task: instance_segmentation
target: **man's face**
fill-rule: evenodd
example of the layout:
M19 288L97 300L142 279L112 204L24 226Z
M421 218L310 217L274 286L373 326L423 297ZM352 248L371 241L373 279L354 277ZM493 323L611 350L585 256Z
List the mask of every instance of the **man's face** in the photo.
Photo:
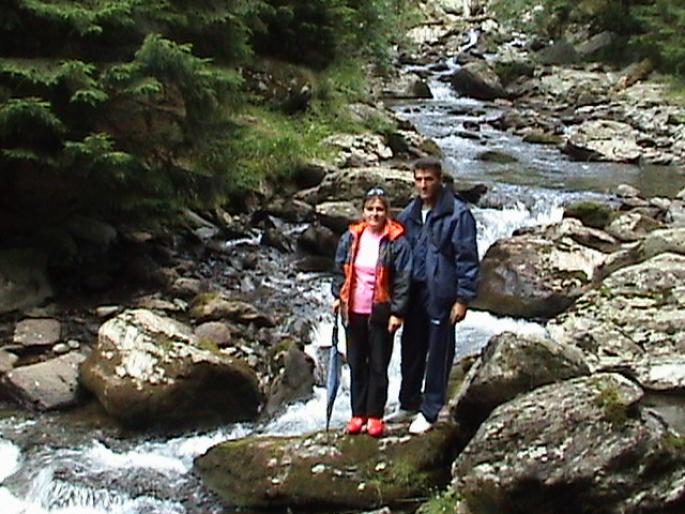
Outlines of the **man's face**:
M440 174L436 170L430 169L418 168L414 170L415 186L418 194L422 201L430 203L433 203L439 193L441 186Z

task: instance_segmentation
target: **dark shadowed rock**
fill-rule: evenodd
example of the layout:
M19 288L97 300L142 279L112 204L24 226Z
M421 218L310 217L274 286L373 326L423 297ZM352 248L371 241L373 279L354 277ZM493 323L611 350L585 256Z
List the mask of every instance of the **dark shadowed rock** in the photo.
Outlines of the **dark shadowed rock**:
M661 420L637 407L643 393L638 386L618 374L600 374L541 387L497 408L480 428L453 466L453 488L465 499L472 514L491 514L497 512L540 514L575 512L623 513L669 512L681 505L685 489L685 454L681 451L682 438L675 436Z
M0 314L15 310L19 310L37 306L54 294L46 272L47 259L46 255L29 249L0 250Z
M338 236L330 228L315 224L310 226L299 236L298 243L302 249L313 254L330 258L334 257L338 241Z
M511 400L519 395L530 391L540 386L589 374L589 368L584 362L582 352L575 348L560 345L553 340L520 336L513 333L506 332L492 338L482 351L480 356L469 372L457 395L450 403L450 410L460 426L471 428L474 432L494 408Z
M616 212L608 203L586 200L571 203L564 208L564 217L575 218L579 220L586 226L598 229L603 229L616 217Z
M304 352L295 342L290 341L279 346L272 358L272 368L279 371L270 388L263 414L267 416L272 416L287 405L297 401L308 399L313 393L315 364L311 357Z
M451 79L451 84L456 91L462 95L483 100L493 100L497 98L506 98L507 94L502 86L496 73L484 61L477 61L465 65L455 72Z
M136 428L153 427L165 428L196 427L206 424L252 419L256 417L261 398L255 373L241 361L214 350L200 348L191 328L172 319L155 315L151 311L139 310L127 311L101 325L98 335L98 344L81 368L81 383L95 395L108 413L123 424Z

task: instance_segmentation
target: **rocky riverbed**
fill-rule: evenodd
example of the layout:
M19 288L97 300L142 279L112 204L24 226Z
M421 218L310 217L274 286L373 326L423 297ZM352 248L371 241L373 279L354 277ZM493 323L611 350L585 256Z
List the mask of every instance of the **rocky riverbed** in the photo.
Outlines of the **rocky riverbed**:
M672 406L681 406L685 377L684 342L685 214L682 170L667 167L671 185L657 195L626 186L614 188L601 197L565 205L561 223L522 229L490 246L483 256L483 278L476 308L500 315L536 319L547 326L547 337L496 336L475 356L456 364L452 401L435 431L424 439L407 437L404 423L392 424L389 436L379 441L316 433L288 439L252 437L214 447L195 461L196 472L229 506L316 509L413 508L439 487L458 512L565 512L571 504L580 512L677 512L685 502L682 450L685 427ZM219 423L270 418L291 403L309 398L319 377L314 361L302 350L326 301L309 295L316 274L329 269L337 236L358 212L357 200L370 185L384 185L394 206L402 206L412 195L411 159L424 155L440 155L445 148L416 130L404 111L370 103L348 106L357 117L383 119L395 129L388 134L342 134L327 141L338 153L333 163L311 162L296 174L292 194L266 194L245 200L249 213L185 212L180 228L113 226L91 219L77 218L28 245L0 251L0 389L5 400L26 409L63 410L97 403L121 433L164 433L209 428ZM498 135L523 139L577 159L638 164L679 164L685 159L685 110L666 100L664 86L647 81L648 65L615 71L598 64L566 63L552 46L536 57L523 38L488 19L468 22L432 3L438 21L412 31L418 47L398 57L411 65L377 83L376 92L390 106L403 99L431 97L430 76L461 94L483 100L451 112L462 124L442 136L470 142L466 168L477 162L523 174L529 164L498 148ZM481 208L503 208L491 178L469 173L459 176L454 187ZM583 56L581 41L572 50Z

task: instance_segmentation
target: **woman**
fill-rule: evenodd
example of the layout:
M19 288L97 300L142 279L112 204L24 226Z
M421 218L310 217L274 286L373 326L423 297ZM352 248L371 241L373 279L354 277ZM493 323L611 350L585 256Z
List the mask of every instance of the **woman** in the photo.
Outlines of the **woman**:
M383 188L373 187L365 196L363 206L363 220L350 225L348 230L342 235L337 248L335 262L335 276L332 287L334 310L339 308L346 326L347 340L347 356L351 372L351 396L352 416L347 425L347 433L356 434L365 429L371 436L380 437L384 430L382 418L387 398L388 381L387 372L392 352L394 333L401 326L407 304L411 273L411 254L409 245L403 236L404 227L389 217L389 203Z

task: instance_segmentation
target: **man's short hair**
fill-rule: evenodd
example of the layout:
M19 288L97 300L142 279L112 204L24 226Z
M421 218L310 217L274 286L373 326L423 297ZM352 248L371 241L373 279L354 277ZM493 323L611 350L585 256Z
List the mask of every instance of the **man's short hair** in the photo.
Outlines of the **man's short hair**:
M424 169L431 170L436 172L438 176L442 176L442 165L440 160L432 157L423 157L414 161L412 168L414 172L418 169Z

